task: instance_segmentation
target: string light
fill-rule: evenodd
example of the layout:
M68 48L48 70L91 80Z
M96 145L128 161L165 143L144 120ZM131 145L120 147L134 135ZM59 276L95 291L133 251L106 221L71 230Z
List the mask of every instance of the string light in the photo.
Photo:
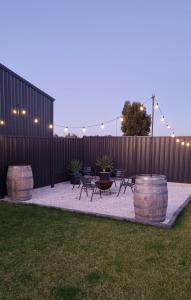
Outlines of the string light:
M13 109L12 113L15 114L17 114L18 113L16 109Z
M21 112L22 115L26 115L26 110L23 109Z
M159 104L157 102L155 105L155 109L158 109L159 108Z
M180 143L180 139L178 137L176 140L177 143Z
M65 133L66 132L68 131L68 127L66 126L64 129Z
M36 124L39 122L38 118L35 118L34 120L34 124L35 122Z
M185 144L184 140L183 142L182 140L181 145L184 146Z
M167 128L170 129L171 129L171 126L167 124Z
M188 148L190 145L190 143L188 141L186 145Z
M171 135L172 139L173 138L175 137L175 133L173 132Z
M53 124L49 124L49 129L53 129Z
M85 131L87 130L85 126L83 126L82 129L83 132L87 132Z
M0 120L0 125L5 125L5 122L2 120Z
M164 115L161 119L161 122L164 122L165 120Z
M121 115L120 120L122 123L123 121L123 117Z
M142 104L140 107L140 111L144 111L144 108Z
M104 129L105 127L103 123L101 125L101 129Z

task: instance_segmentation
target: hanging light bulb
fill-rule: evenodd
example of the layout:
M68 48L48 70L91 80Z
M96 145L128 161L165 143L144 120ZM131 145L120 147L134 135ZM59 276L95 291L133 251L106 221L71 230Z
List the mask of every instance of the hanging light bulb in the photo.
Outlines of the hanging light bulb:
M53 129L53 124L49 124L49 129Z
M180 141L179 137L178 139L177 137L176 142L179 143Z
M2 120L0 120L0 125L5 125L5 122Z
M164 122L165 120L164 115L161 119L161 122Z
M105 125L104 127L104 123L101 123L101 129L104 129Z
M182 140L181 145L184 146L185 144L184 140L183 142Z
M35 125L36 124L39 122L38 118L35 118L34 121Z
M123 116L121 116L120 119L121 122L123 122Z
M24 108L21 112L22 115L26 115L26 110Z
M188 148L190 145L190 143L188 141L186 145Z
M86 127L84 125L82 128L83 133L84 132L86 132Z
M158 109L159 108L159 104L157 102L155 105L155 109Z
M144 108L142 104L140 107L140 111L144 111Z
M172 139L173 138L175 137L175 133L173 132L171 135Z
M171 126L167 124L167 128L170 129L171 129Z
M17 114L18 113L16 109L13 109L12 112L13 114Z
M65 133L66 132L68 131L68 127L66 126L64 129Z

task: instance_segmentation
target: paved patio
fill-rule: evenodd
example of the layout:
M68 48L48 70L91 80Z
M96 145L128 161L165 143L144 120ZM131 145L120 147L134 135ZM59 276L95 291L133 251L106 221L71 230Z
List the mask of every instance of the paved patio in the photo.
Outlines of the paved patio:
M89 199L84 191L80 201L79 198L80 189L76 186L72 191L72 185L67 182L62 183L56 184L54 188L46 187L35 189L33 192L33 197L30 201L21 202L25 204L34 204L42 206L61 208L65 210L78 212L87 214L91 214L102 217L106 217L136 222L134 213L133 200L133 195L130 189L127 189L125 194L121 193L119 197L116 197L119 187L119 182L116 188L114 184L111 189L111 194L108 192L104 192L101 199L98 193L94 195L92 203L90 201L91 191L89 191ZM174 223L177 217L182 210L191 200L191 184L173 183L168 183L169 196L166 220L164 222L156 224L148 223L152 225L166 227L171 227Z

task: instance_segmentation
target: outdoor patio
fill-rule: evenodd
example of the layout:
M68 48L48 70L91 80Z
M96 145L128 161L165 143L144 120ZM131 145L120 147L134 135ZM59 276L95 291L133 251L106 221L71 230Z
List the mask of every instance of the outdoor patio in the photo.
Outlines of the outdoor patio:
M33 197L30 201L21 202L25 204L33 204L43 206L60 208L65 210L94 215L102 217L124 220L128 221L137 222L135 219L133 201L133 194L129 187L123 195L123 190L117 198L117 193L119 188L119 184L118 182L116 188L114 184L111 188L111 194L107 191L102 194L102 198L101 199L99 193L94 194L92 202L90 201L91 195L91 191L89 191L89 198L84 191L82 194L81 200L79 200L80 190L77 186L73 189L71 184L67 182L56 184L54 188L44 187L33 190ZM164 222L155 224L149 223L156 226L171 227L179 214L183 209L191 200L191 184L175 183L168 182L168 191L169 195L168 200L168 204L166 220ZM7 201L8 197L3 200Z

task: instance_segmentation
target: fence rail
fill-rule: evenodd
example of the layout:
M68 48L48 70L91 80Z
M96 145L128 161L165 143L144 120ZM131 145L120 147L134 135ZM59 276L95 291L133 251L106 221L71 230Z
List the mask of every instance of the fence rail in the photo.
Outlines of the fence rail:
M51 138L0 136L0 193L2 197L6 192L6 179L7 169L9 165L20 164L31 164L34 177L34 183L35 187L39 187L48 185L66 180L66 171L68 162L72 159L78 159L82 161L84 165L94 167L96 159L103 155L107 155L111 156L114 162L115 168L123 168L127 170L128 175L147 173L151 173L151 137L85 137L81 139L75 138ZM177 182L191 183L191 148L182 146L176 143L175 139L168 137L153 137L153 173L164 174L168 177L168 181ZM181 137L184 141L191 140L191 137Z

